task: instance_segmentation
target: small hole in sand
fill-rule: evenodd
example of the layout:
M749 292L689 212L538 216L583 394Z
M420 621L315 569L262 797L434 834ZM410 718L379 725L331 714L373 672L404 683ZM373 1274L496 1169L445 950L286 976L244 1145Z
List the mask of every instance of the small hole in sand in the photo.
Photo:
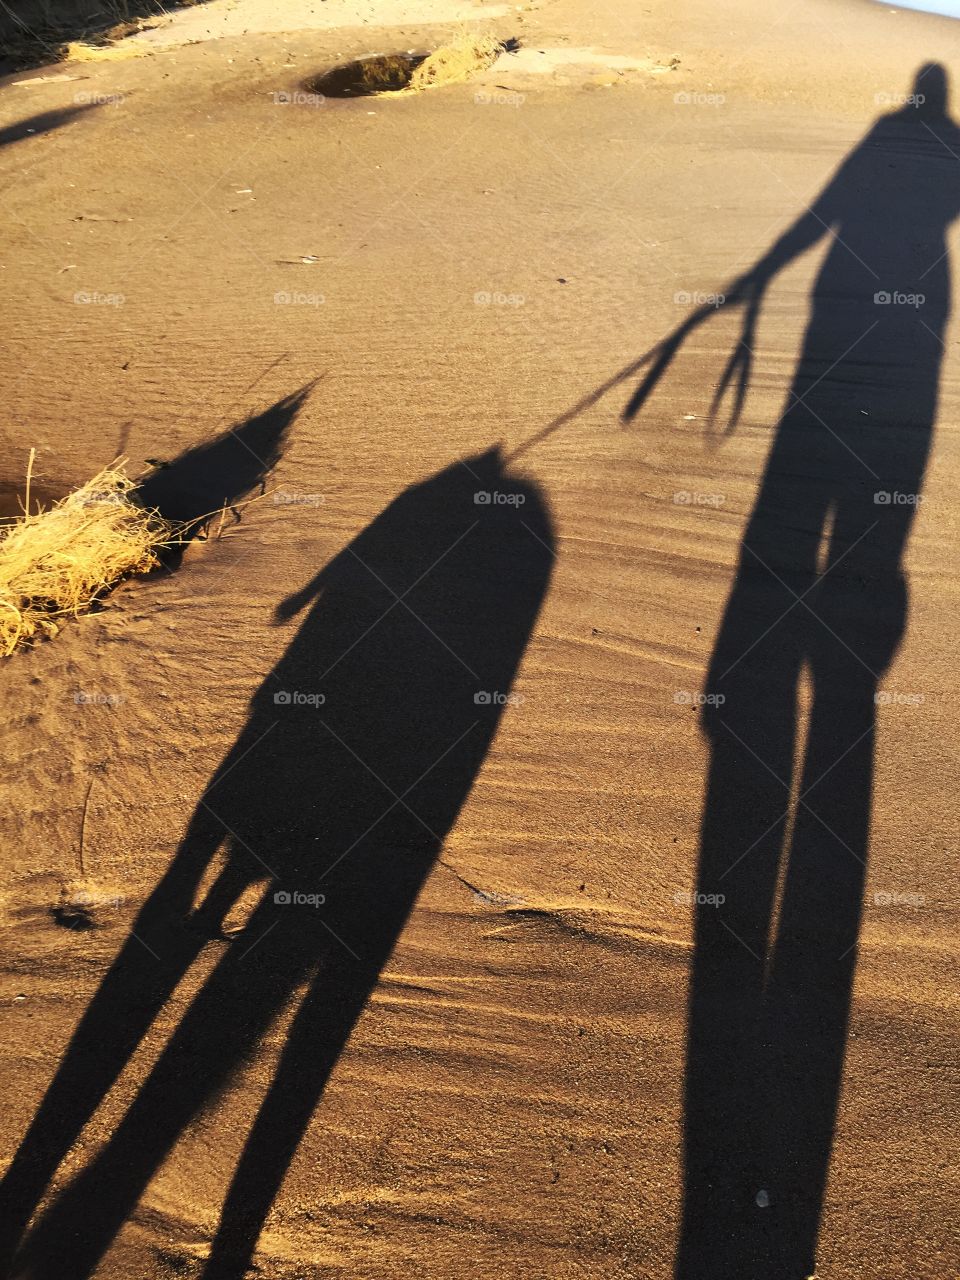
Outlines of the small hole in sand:
M415 70L427 58L427 54L400 53L373 56L343 64L305 82L304 87L307 91L333 98L343 98L369 96L384 92L395 91L407 87Z

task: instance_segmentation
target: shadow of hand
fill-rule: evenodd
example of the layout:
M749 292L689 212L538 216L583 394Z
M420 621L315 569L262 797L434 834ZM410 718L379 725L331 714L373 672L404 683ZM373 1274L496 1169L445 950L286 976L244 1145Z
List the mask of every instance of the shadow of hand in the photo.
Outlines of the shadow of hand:
M725 436L733 434L740 420L752 373L756 326L769 276L756 270L737 279L721 305L745 304L741 333L726 364L711 402L707 420L708 434L713 437L716 433L716 422L725 397L730 387L734 386L733 401L727 422L719 434Z

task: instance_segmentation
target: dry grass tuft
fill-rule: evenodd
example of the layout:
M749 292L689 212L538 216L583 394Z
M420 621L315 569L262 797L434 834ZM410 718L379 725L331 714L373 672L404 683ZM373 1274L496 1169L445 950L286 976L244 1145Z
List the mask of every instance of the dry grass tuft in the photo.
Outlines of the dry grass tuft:
M29 473L23 514L0 528L0 656L7 656L36 638L56 635L65 619L82 614L106 590L128 574L145 573L159 565L158 551L180 540L178 530L158 514L139 505L131 496L137 485L126 476L122 458L47 510L29 514Z
M204 0L177 0L176 5L163 0L18 0L0 0L0 56L20 67L27 67L56 60L85 61L112 60L148 52L134 44L124 45L124 36L156 26L170 10Z
M148 55L153 51L148 48L134 43L123 41L117 44L105 43L94 43L80 40L67 42L60 50L60 60L68 62L91 62L118 61Z
M419 64L410 77L408 88L414 92L464 80L474 72L488 68L493 63L504 47L501 41L489 34L471 34L466 32L452 39L450 44L438 48Z

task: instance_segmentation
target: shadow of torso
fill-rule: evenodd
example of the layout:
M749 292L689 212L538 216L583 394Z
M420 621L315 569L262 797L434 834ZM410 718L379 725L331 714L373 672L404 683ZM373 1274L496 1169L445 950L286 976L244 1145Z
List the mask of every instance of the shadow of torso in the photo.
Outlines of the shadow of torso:
M907 599L900 561L920 497L932 439L952 287L945 231L960 212L960 130L944 116L927 121L910 108L883 118L845 162L813 211L834 236L813 288L811 313L796 370L744 538L739 571L713 656L708 684L712 693L730 692L731 669L750 644L754 646L741 678L767 654L782 668L781 644L819 668L836 663L839 651L826 634L830 629L876 673L887 665L904 631ZM806 594L828 627L817 624L806 609L792 611L788 628L776 625L797 595Z
M327 922L339 921L355 950L382 953L378 927L402 901L402 916L460 810L492 740L547 584L553 543L545 507L533 486L503 479L489 455L454 467L404 493L319 575L309 589L316 595L295 639L253 698L248 722L205 795L205 807L226 826L229 856L245 876L283 891L325 894ZM473 494L499 488L520 501L479 506Z

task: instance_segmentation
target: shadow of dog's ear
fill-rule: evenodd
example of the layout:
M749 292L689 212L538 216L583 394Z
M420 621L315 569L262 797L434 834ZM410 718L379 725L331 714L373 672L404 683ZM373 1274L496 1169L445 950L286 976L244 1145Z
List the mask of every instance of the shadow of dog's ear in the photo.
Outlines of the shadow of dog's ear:
M269 474L282 456L291 424L315 384L314 380L261 413L184 452L169 462L158 464L139 486L136 497L145 506L158 511L163 518L174 523L189 526L226 507L230 507L255 490L263 487Z

